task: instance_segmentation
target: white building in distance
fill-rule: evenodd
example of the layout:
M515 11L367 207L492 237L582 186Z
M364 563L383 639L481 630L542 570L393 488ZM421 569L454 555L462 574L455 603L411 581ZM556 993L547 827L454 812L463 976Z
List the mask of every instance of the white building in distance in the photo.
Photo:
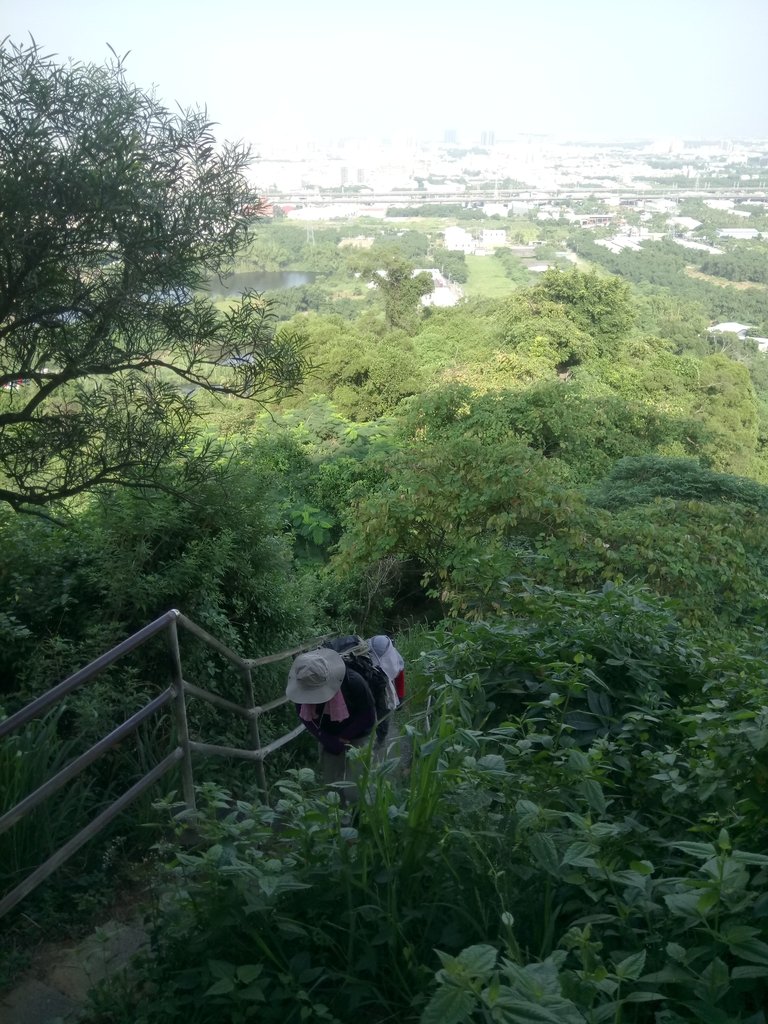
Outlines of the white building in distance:
M476 250L476 243L471 233L460 227L456 226L452 226L445 229L444 233L444 240L445 248L451 251L460 251L466 254L474 254Z
M425 272L433 278L433 291L421 296L421 304L426 307L432 306L439 307L448 307L455 306L463 296L463 291L457 284L449 282L437 268L417 268L412 273L412 277Z
M483 229L481 235L481 243L484 248L506 247L507 241L506 229Z
M667 223L671 226L678 227L686 231L694 230L701 226L702 222L690 217L682 216L668 218Z
M750 240L760 237L760 232L754 228L720 228L717 232L719 238L729 238L741 240Z
M744 325L737 322L724 322L712 326L708 328L708 333L731 333L735 334L742 340L746 339L747 332L753 328L749 325Z

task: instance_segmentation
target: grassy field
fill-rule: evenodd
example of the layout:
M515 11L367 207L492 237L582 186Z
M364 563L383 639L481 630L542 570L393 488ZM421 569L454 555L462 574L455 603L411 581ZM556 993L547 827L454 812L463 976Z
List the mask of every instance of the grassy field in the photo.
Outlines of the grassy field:
M467 255L466 260L468 271L468 281L462 286L466 297L474 297L497 298L511 294L518 286L506 276L502 263L490 256L477 256Z
M695 279L704 280L722 287L732 287L738 290L757 289L766 287L758 282L740 281L733 281L729 279L718 277L701 272L693 266L686 266L685 271L686 275Z

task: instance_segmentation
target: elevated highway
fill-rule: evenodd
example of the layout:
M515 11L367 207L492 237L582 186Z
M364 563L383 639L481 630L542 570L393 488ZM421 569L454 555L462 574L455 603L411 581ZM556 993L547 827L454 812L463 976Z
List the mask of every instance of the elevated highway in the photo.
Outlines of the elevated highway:
M702 199L713 198L738 200L755 199L768 200L768 189L764 186L757 187L721 188L667 188L657 187L639 190L576 188L550 189L480 190L433 192L412 191L402 192L364 192L356 193L326 190L322 191L297 190L271 193L264 197L270 204L299 206L355 205L363 207L460 204L468 207L491 203L529 202L537 204L570 202L588 199L610 198L624 205L649 199Z

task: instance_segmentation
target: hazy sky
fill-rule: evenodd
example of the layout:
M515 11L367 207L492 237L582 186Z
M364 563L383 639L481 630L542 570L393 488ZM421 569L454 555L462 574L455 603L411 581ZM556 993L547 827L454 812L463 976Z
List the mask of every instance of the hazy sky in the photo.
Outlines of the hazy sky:
M141 86L154 84L167 102L207 105L210 117L221 124L219 135L258 142L278 135L323 137L405 135L439 139L447 127L474 138L481 130L495 129L497 139L518 131L583 137L768 137L768 0L405 0L295 0L289 3L221 0L0 0L0 33L20 42L30 31L41 46L62 56L100 62L108 55L107 42L121 54L129 50L128 75Z

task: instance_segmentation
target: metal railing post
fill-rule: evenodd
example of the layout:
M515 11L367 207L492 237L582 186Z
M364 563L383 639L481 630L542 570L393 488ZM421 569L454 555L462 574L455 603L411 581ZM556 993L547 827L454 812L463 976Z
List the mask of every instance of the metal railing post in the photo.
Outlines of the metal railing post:
M251 665L246 665L244 669L244 675L246 683L249 706L249 728L251 749L258 751L262 750L258 717L258 711L256 707ZM268 798L268 791L264 759L260 758L257 762L257 772L258 784L265 802Z
M191 749L190 745L186 707L186 698L183 678L179 645L177 623L175 619L168 625L168 638L172 664L173 685L175 696L175 714L179 746L184 754L181 763L182 787L185 804L189 811L194 811L196 807Z

